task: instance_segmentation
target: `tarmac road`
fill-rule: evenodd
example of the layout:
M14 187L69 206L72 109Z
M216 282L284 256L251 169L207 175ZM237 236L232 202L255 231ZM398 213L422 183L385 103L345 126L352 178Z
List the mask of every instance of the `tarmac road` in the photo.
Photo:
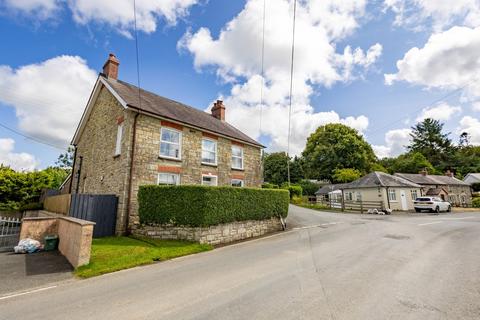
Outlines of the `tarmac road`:
M443 214L439 216L423 215L377 216L319 212L292 206L288 220L290 231L259 239L217 249L213 251L80 281L68 281L53 287L18 295L0 297L0 319L254 319L440 319L480 319L480 213Z

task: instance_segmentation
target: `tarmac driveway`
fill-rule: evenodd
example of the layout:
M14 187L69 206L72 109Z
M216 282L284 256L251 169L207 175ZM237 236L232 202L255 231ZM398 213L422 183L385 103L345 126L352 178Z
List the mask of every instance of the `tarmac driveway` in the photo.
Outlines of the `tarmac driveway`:
M45 286L51 285L57 282L73 278L72 273L73 269L66 259L57 251L52 252L42 252L31 254L0 253L0 297L10 294Z

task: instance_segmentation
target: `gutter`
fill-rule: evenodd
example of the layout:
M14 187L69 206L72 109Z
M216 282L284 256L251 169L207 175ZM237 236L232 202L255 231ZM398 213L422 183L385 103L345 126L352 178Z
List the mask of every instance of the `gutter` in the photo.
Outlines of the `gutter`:
M128 236L131 233L129 221L130 213L130 207L131 203L132 193L133 167L133 163L135 154L136 134L137 118L141 114L137 112L135 115L133 124L132 135L132 142L130 158L130 163L128 183L128 199L126 203L127 203L125 223L125 232Z
M391 206L389 198L389 194L388 190L389 192L389 187L386 187L386 192L388 207L388 209L391 209Z
M75 175L75 169L77 153L77 147L75 144L74 149L74 156L72 168L70 179L71 179L69 188L69 192L67 193L71 194L73 186L73 183Z

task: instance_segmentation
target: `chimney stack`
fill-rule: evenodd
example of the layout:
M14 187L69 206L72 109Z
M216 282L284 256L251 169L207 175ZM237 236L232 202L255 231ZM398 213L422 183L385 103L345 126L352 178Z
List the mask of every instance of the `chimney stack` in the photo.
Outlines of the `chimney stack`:
M222 121L225 121L225 107L222 100L217 100L214 104L213 109L212 107L211 112L212 116Z
M427 174L428 173L426 168L425 168L421 170L420 173L422 176L426 176Z
M454 177L453 171L452 173L450 170L447 170L445 174L446 176L450 177Z
M110 53L108 58L103 67L103 74L108 78L117 80L118 78L118 71L119 61L113 53Z

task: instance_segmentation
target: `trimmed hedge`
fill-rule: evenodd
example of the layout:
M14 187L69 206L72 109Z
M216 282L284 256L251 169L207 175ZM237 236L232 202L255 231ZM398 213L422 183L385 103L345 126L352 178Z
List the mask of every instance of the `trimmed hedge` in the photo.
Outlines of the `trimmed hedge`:
M167 186L148 185L141 186L138 195L140 223L145 224L169 224L179 226L203 227L236 221L255 220L262 220L280 216L286 217L288 213L289 193L285 190L226 187L216 187L187 185L181 186Z

